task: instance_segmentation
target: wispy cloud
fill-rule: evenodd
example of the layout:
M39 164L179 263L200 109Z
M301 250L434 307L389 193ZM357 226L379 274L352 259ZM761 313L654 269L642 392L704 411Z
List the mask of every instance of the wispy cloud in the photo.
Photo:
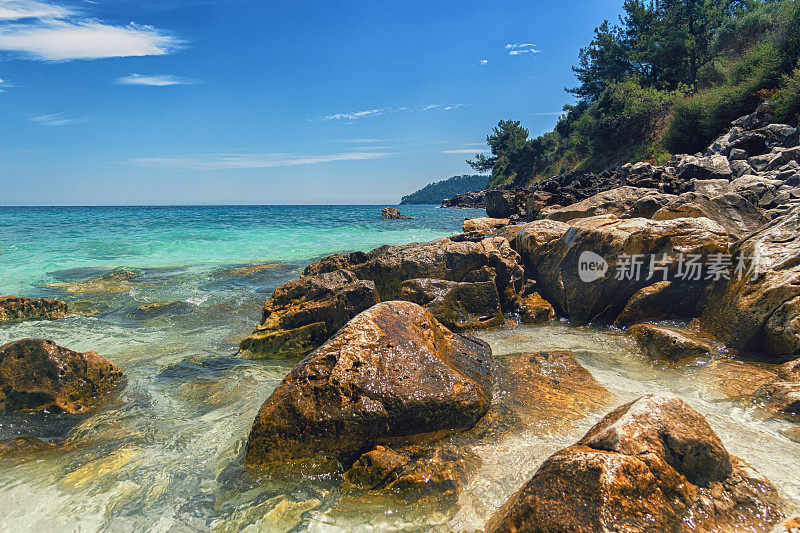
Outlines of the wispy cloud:
M9 83L5 80L4 79L0 79L0 92L5 92L4 89L14 87L13 85Z
M52 19L64 18L70 15L72 12L64 8L54 5L32 0L3 0L0 4L0 21L49 18Z
M482 59L479 61L480 65L486 65L488 63L488 59Z
M386 113L388 109L382 108L378 109L373 109L344 113L339 113L328 115L322 118L322 120L342 120L340 119L356 120L362 118L382 115Z
M539 117L548 116L560 116L566 113L564 112L566 111L561 111L557 112L552 112L538 113L534 113L533 116L541 116Z
M483 153L489 150L481 150L474 148L468 149L460 149L444 150L439 153L446 154L468 154Z
M77 118L71 117L62 112L60 113L36 116L31 118L31 121L37 123L48 126L64 126L86 122L86 118Z
M509 43L505 47L509 54L509 55L514 56L525 54L537 54L541 52L541 50L538 50L533 43L522 43L518 44Z
M152 27L131 23L125 26L109 24L99 20L86 18L74 11L52 4L29 0L0 0L0 51L9 52L21 58L48 61L65 61L85 59L163 55L180 48L185 43L174 36Z
M382 142L386 142L388 139L382 139L360 138L351 138L347 139L338 139L334 141L340 143L353 144L366 144Z
M320 164L341 161L355 161L379 159L393 156L396 153L378 152L353 152L328 155L305 155L280 153L268 154L207 154L173 157L140 158L132 160L134 164L151 167L162 167L192 170L225 170L285 167Z
M432 105L427 105L423 107L423 111L435 110L446 111L456 110L465 107L465 104L446 105L438 104L430 104Z
M131 74L131 75L119 78L116 82L121 85L127 85L150 86L160 87L180 85L187 85L198 84L197 80L179 77L171 75L149 75Z

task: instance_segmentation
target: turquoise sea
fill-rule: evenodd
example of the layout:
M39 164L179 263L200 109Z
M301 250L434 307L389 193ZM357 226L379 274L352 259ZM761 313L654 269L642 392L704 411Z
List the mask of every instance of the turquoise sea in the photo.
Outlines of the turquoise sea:
M407 505L402 501L341 492L341 479L253 479L242 469L242 452L256 412L295 362L279 360L250 361L234 358L239 340L251 332L260 317L263 303L275 287L298 276L306 264L329 253L433 239L458 233L464 218L484 215L482 211L405 206L401 211L415 220L381 221L381 206L279 207L128 207L0 208L0 293L67 300L74 314L67 319L0 325L0 344L26 337L48 338L77 351L94 350L118 364L127 375L127 385L106 409L86 418L0 416L0 440L24 435L65 442L64 448L22 461L0 461L0 531L241 531L475 531L555 451L573 443L605 413L599 412L557 430L532 427L497 441L489 440L473 447L484 463L455 501ZM612 393L614 406L654 391L682 396L707 417L730 451L747 460L774 482L794 508L800 507L800 445L782 436L788 424L764 418L754 406L729 402L716 389L716 376L704 366L681 368L649 361L619 332L581 328L559 323L542 326L509 326L478 334L492 346L495 357L519 351L568 350Z

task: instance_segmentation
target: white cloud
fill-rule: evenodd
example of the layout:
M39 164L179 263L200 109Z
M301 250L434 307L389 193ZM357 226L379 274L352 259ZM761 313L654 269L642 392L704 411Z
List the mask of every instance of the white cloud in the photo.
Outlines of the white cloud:
M339 113L325 116L321 120L336 120L345 119L354 120L366 117L384 115L388 109L382 108L380 109L372 109L359 111L355 112L345 113Z
M482 59L478 62L482 65L486 65L488 63L488 59Z
M337 139L335 142L351 144L366 144L382 142L386 142L388 139L382 139L360 138L352 138L348 139Z
M130 85L153 86L159 87L181 85L189 85L198 83L197 80L188 79L170 75L148 75L132 74L118 79L117 83L121 85Z
M469 149L462 149L444 150L439 152L445 154L467 154L484 153L489 151L487 150L477 150L474 148Z
M435 110L448 111L460 109L466 106L463 104L446 105L438 104L430 104L432 105L427 105L423 107L423 111Z
M561 112L556 112L538 113L534 113L533 116L560 116L566 113L565 111L559 111Z
M86 122L86 119L74 118L67 116L64 112L53 114L36 116L31 118L31 121L37 123L48 126L64 126Z
M535 44L531 43L526 43L514 44L510 43L505 46L506 51L507 49L510 56L515 56L525 54L537 54L541 52L540 50L536 49Z
M9 83L5 80L4 79L0 79L0 92L6 92L2 89L7 88L14 87L13 85Z
M31 19L40 19L44 18L55 19L64 18L70 15L72 12L64 8L54 5L32 0L0 0L0 21Z
M251 169L310 165L341 161L373 160L392 156L397 154L382 152L354 152L328 155L270 154L207 154L187 156L171 157L141 158L132 160L135 164L152 167L162 167L192 170L220 170Z

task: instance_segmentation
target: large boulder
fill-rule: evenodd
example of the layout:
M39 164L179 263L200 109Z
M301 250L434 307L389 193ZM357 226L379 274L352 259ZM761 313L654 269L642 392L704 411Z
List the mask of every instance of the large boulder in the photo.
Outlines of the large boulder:
M695 294L708 284L703 273L699 279L686 275L686 258L696 257L699 263L707 263L710 256L726 253L731 240L722 227L707 218L686 218L664 221L655 221L641 218L621 219L611 215L572 220L569 224L546 220L529 223L517 238L517 247L528 270L527 274L536 280L538 292L554 306L557 313L581 324L596 321L612 323L618 318L633 297L643 289L663 281L671 281L674 285L671 292L678 302L683 292ZM670 315L685 316L694 310L669 305ZM651 263L655 268L650 276Z
M463 230L465 233L478 232L488 234L493 233L497 230L510 224L510 220L506 218L496 219L498 218L480 217L465 220L463 224Z
M508 189L506 190L490 190L486 192L485 200L487 215L492 218L509 218L515 215L525 216L526 212L526 207L527 201L532 193L525 189Z
M252 467L266 467L287 461L300 462L321 457L350 464L361 454L377 445L415 436L470 429L489 409L492 399L492 383L489 369L492 350L485 343L452 333L443 326L424 308L409 302L385 302L377 305L354 318L329 341L296 366L277 388L259 411L249 436L246 452L246 464Z
M701 318L702 328L717 337L731 348L756 354L769 361L777 361L800 353L800 245L800 206L797 206L785 215L775 220L758 232L737 244L732 250L737 267L741 265L740 271L729 280L722 280L712 288Z
M548 211L544 218L565 222L578 218L609 214L617 215L621 218L649 218L662 207L674 200L676 196L663 193L653 189L625 186L600 193L570 206Z
M62 301L51 299L35 299L12 296L0 296L0 323L15 322L29 320L54 319L63 318L69 315L68 305Z
M0 411L22 412L45 411L52 413L83 414L96 410L107 398L108 394L123 382L123 373L118 367L95 352L80 353L58 346L52 340L36 339L24 339L0 346Z
M494 279L472 282L459 282L431 279L416 279L403 282L401 289L401 299L421 305L431 312L436 319L452 331L459 331L495 327L503 325L504 319L500 304L500 299Z
M697 218L705 217L719 224L736 240L743 238L756 231L769 221L768 217L758 208L739 194L729 193L712 197L693 192L689 192L681 195L676 199L656 212L652 217L655 220L671 220L684 217Z
M679 180L708 179L730 179L733 174L728 159L720 154L707 157L683 156L677 167L677 177Z
M322 344L350 319L379 302L379 298L373 282L360 280L350 272L343 269L328 273L302 277L277 288L264 307L261 321L254 332L240 343L240 357L294 357L306 355Z
M528 483L505 504L487 524L486 531L493 533L506 532L568 531L579 532L614 531L638 532L651 531L700 531L767 530L784 518L781 501L774 487L740 459L730 455L705 419L682 400L672 397L646 396L614 411L604 418L575 445L556 453L543 464Z
M684 358L706 356L712 351L712 347L707 343L693 338L681 332L671 329L648 324L638 324L628 328L628 334L634 338L642 351L650 357L657 359L676 361Z

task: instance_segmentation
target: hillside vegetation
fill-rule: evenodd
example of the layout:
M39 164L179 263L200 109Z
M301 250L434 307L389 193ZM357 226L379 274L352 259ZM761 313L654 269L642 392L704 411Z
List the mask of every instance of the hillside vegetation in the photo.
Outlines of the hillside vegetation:
M479 154L468 163L479 172L491 171L491 188L523 186L543 178L565 173L597 171L628 162L650 161L663 164L671 154L701 152L738 117L752 112L761 103L766 102L773 121L796 124L800 113L800 8L799 0L625 0L623 15L616 25L606 21L596 28L593 40L580 52L578 65L573 68L579 84L567 91L576 97L576 103L564 106L564 113L553 131L532 139L519 120L502 120L487 138L492 155Z
M464 175L460 176L455 176L449 179L429 184L424 188L402 198L401 205L441 205L444 200L460 194L486 189L489 184L489 177L484 175Z

